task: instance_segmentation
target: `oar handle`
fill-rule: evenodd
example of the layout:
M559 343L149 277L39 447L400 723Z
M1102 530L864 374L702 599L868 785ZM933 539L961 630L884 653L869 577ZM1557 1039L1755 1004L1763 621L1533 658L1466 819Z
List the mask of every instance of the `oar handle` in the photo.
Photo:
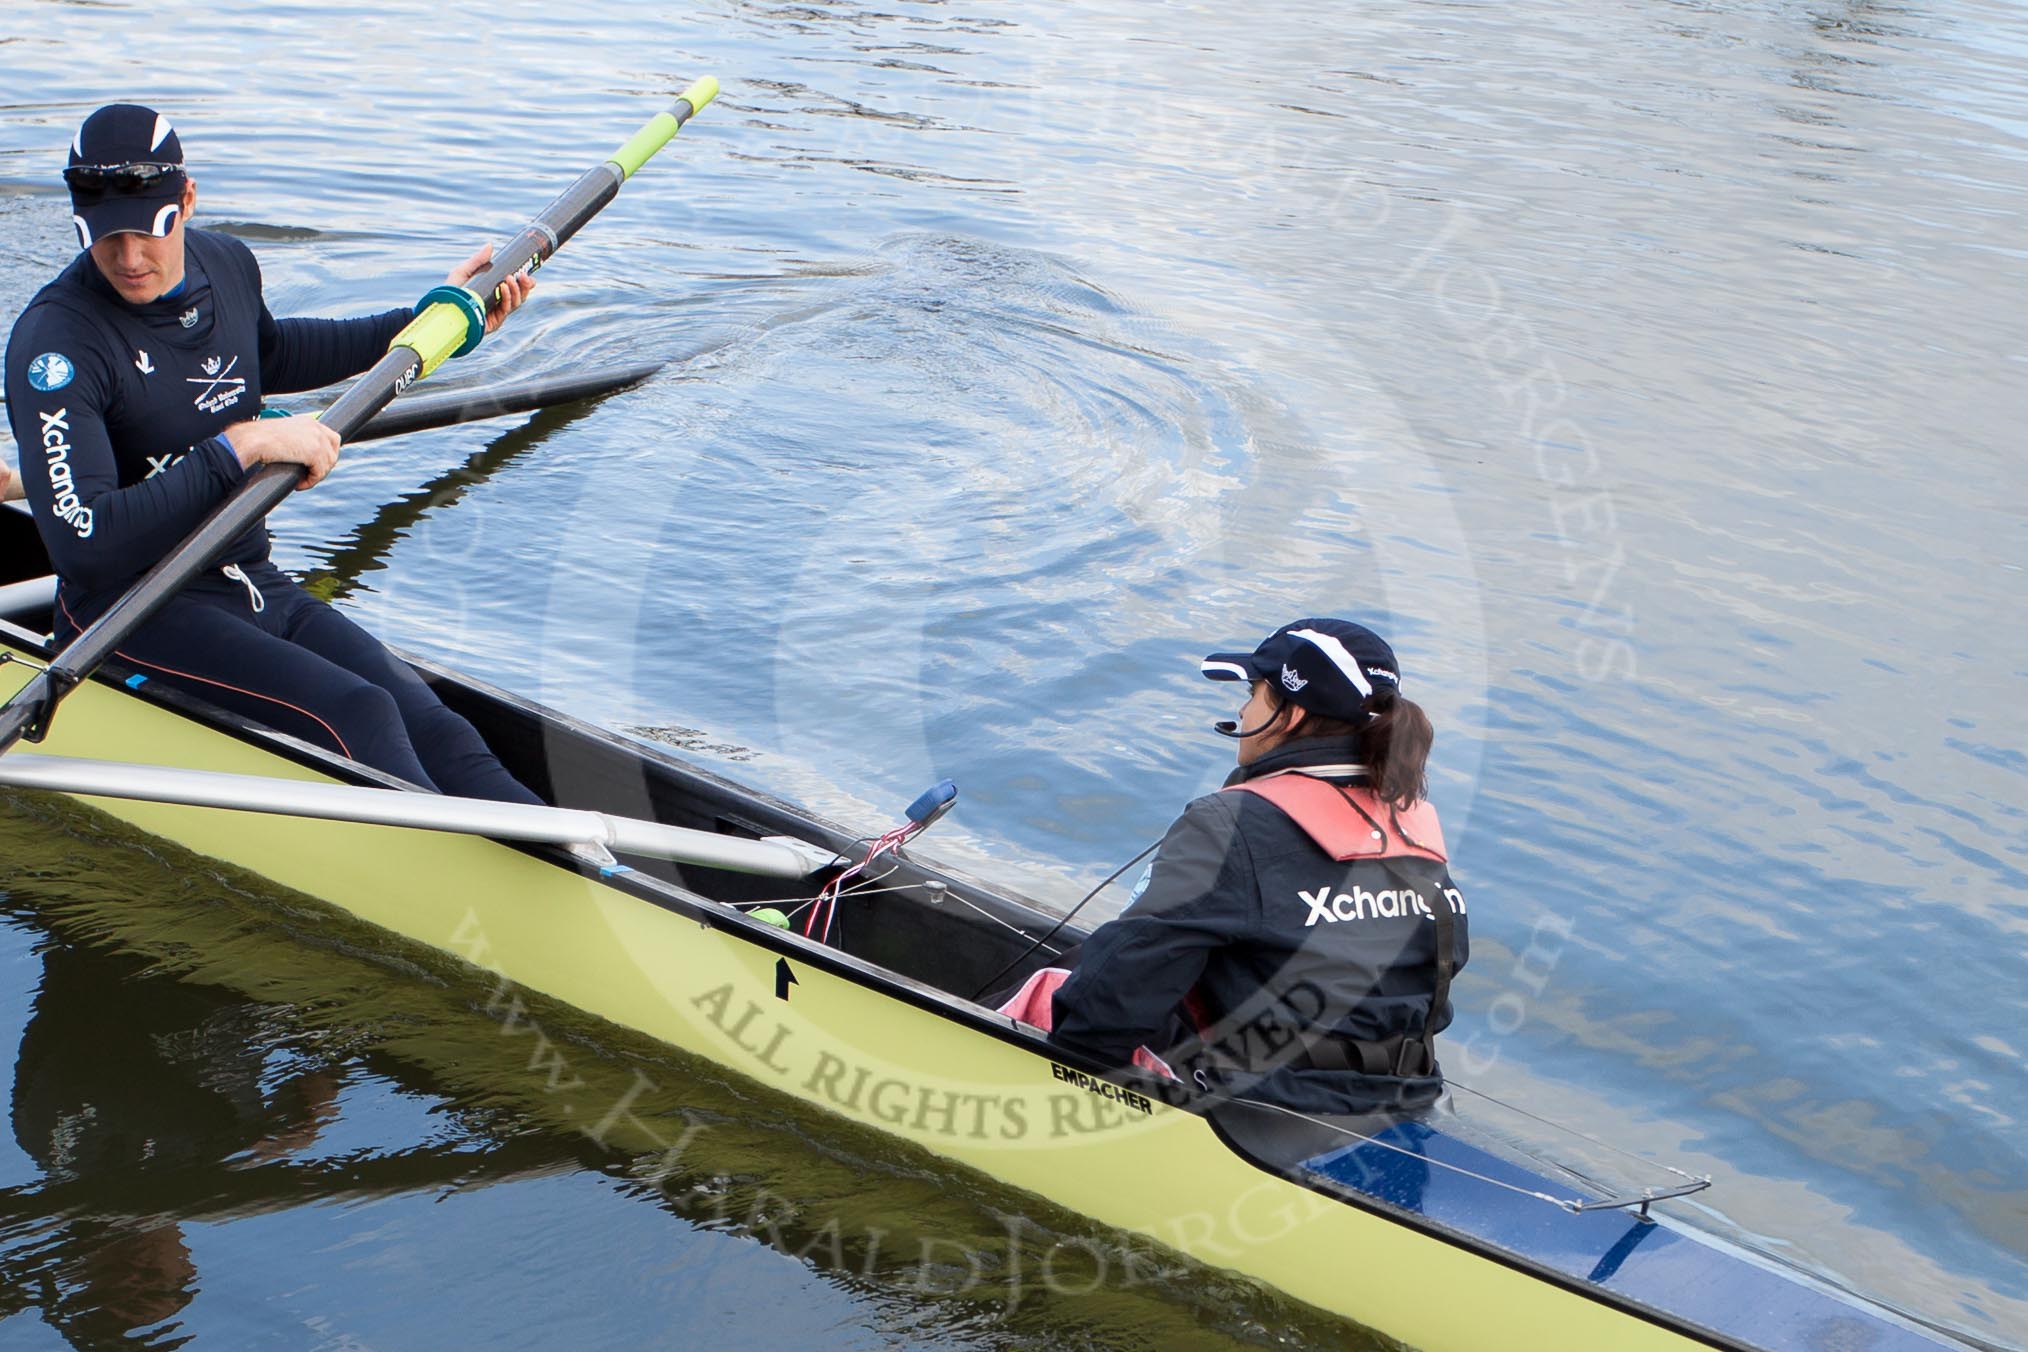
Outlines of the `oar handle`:
M654 116L612 155L559 195L495 257L491 265L462 288L466 301L447 298L428 302L381 359L317 416L347 441L411 383L435 370L445 359L476 344L474 325L482 333L485 307L506 277L519 269L539 266L618 194L619 186L719 92L717 80L707 76L693 83L669 109ZM298 484L306 468L292 462L259 465L186 539L157 564L0 709L0 754L24 736L40 742L59 702L214 559L219 552L279 505Z
M500 284L519 270L535 271L588 220L612 200L626 180L671 140L689 119L718 96L719 83L708 75L691 84L668 109L654 116L604 162L585 172L497 254L487 268L465 283L466 289L485 299L490 310Z
M414 351L421 360L420 376L431 374L446 359L470 352L481 340L486 313L497 304L500 285L516 272L537 270L580 228L615 198L624 182L669 141L694 114L715 98L720 88L715 78L706 76L693 83L668 109L654 116L605 161L589 169L561 193L503 247L497 250L488 266L460 286L442 285L426 295L414 321L393 341Z

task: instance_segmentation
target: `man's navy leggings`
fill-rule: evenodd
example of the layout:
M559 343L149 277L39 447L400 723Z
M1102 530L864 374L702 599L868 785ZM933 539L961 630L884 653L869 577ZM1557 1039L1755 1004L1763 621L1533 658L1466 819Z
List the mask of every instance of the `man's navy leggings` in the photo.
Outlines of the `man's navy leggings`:
M274 728L425 787L456 796L533 803L541 801L507 772L468 721L446 707L413 670L336 609L310 596L269 561L242 566L243 581L208 569L119 648L117 660L150 677ZM68 642L81 627L60 599L56 620L58 644Z

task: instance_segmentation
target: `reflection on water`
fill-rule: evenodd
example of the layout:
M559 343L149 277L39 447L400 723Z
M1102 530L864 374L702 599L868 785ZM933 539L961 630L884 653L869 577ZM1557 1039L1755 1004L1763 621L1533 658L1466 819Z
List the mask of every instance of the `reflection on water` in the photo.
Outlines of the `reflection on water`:
M11 1123L17 1143L43 1169L38 1201L89 1191L112 1198L124 1210L80 1213L59 1203L45 1215L60 1219L31 1249L14 1249L9 1282L57 1293L43 1311L52 1325L78 1328L81 1343L168 1320L184 1309L198 1276L178 1219L163 1219L154 1188L236 1155L256 1164L310 1146L336 1098L336 1081L321 1067L285 1075L272 1096L264 1092L256 1006L149 972L144 958L52 944L42 948L42 977L14 1067Z
M1041 1336L1112 1346L1122 1330L1158 1345L1368 1347L1355 1330L895 1143L516 989L488 988L480 975L246 877L219 876L172 847L132 848L80 810L38 800L0 813L0 837L19 882L4 895L0 966L40 969L11 1071L14 1136L26 1159L0 1173L0 1316L38 1317L76 1347L106 1347L132 1329L160 1348L244 1326L233 1297L251 1288L287 1291L291 1317L313 1332L326 1322L366 1341L391 1288L461 1289L456 1301L491 1310L459 1335L476 1342L488 1327L512 1341L517 1293L526 1284L575 1291L567 1309L545 1312L545 1343L585 1319L602 1344L657 1339L706 1287L720 1306L773 1312L728 1345L777 1346L788 1330L822 1331L825 1345L1025 1346Z

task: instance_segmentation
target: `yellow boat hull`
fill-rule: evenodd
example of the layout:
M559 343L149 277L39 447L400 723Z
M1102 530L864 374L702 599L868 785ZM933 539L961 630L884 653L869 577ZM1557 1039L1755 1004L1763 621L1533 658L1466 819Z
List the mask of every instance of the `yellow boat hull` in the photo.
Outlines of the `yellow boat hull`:
M530 853L478 838L94 798L91 805L144 831L249 871L469 963L497 1001L525 988L732 1068L771 1088L898 1137L1210 1265L1243 1273L1315 1306L1429 1349L1670 1349L1711 1345L1541 1279L1533 1273L1275 1176L1237 1157L1203 1117L1066 1068L1023 1039L986 1037L937 1013L938 993L905 1000L638 897L603 878L574 874ZM73 694L43 753L303 779L318 772L98 682ZM598 1138L633 1126L626 1099L585 1105L583 1129ZM0 665L0 694L20 687L25 669Z

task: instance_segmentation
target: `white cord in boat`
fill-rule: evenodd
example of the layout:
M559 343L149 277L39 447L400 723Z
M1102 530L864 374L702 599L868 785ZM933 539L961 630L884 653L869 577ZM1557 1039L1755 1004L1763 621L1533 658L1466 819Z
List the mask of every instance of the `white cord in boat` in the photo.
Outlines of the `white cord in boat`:
M1432 1158L1417 1151L1367 1135L1294 1109L1260 1100L1228 1095L1231 1102L1278 1112L1363 1142L1391 1150L1430 1165L1435 1165L1476 1180L1577 1213L1586 1209L1582 1199L1568 1199L1529 1189L1484 1175L1456 1164Z
M1454 1090L1461 1090L1543 1125L1565 1132L1600 1148L1640 1164L1661 1169L1688 1181L1708 1184L1713 1180L1708 1176L1694 1175L1663 1162L1646 1158L1588 1135L1570 1126L1544 1118L1447 1077L1446 1084Z

